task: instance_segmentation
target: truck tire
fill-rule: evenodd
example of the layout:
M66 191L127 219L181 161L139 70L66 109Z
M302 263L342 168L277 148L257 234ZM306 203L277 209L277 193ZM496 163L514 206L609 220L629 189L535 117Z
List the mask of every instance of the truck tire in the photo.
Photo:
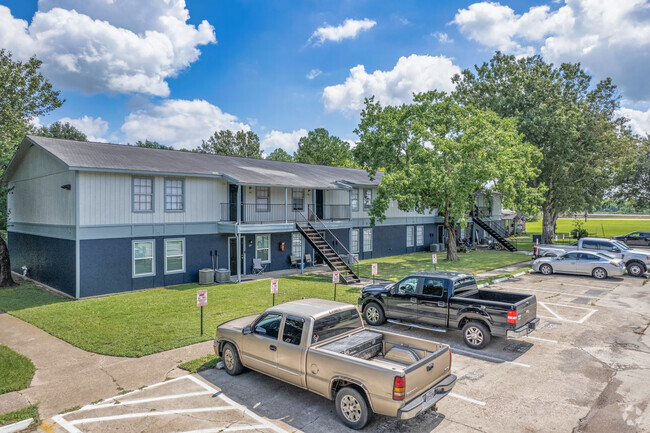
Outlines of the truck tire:
M644 274L646 270L644 265L640 262L632 261L633 262L628 262L626 265L627 270L630 275L636 277L642 277Z
M553 272L552 266L548 264L542 264L539 269L542 274L545 275L551 275Z
M382 308L378 303L374 302L370 302L364 307L363 314L365 319L368 324L372 326L379 326L385 322L385 316L384 312Z
M486 325L478 321L469 321L462 327L463 338L466 345L471 348L479 350L482 349L488 345L491 339L491 335L489 330Z
M606 270L600 267L596 267L598 268L593 269L592 274L593 277L597 279L607 279L608 276Z
M244 367L240 360L237 349L230 343L226 343L223 348L222 353L222 357L224 364L224 368L229 375L234 376L238 375L242 373L244 369Z
M372 414L368 404L365 398L357 389L348 386L343 388L338 391L335 402L336 406L336 410L339 417L345 425L352 429L359 430L366 426L370 419Z

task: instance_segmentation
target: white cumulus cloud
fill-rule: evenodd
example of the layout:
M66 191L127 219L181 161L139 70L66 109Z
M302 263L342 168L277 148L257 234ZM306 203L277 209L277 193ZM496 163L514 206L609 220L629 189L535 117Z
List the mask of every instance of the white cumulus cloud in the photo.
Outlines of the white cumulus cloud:
M363 31L367 31L376 25L376 21L365 18L362 20L346 19L343 24L336 26L326 25L326 24L314 31L308 42L312 42L316 45L320 45L326 41L340 42L345 39L354 39Z
M460 68L453 63L451 59L444 56L436 56L418 55L414 54L408 57L401 57L393 69L389 71L378 70L368 74L362 64L350 69L350 74L343 84L326 87L323 92L322 99L327 110L358 111L363 107L364 98L373 96L384 105L396 105L411 102L413 93L437 90L449 92L453 90L451 79L453 75L460 72Z
M322 72L320 69L312 69L306 76L306 78L312 80L323 73Z
M447 33L441 32L436 32L431 34L431 35L437 39L439 43L443 44L447 44L455 42L451 39Z
M307 136L308 132L304 128L290 132L285 132L274 130L264 135L260 143L262 149L269 154L275 149L280 148L291 154L297 150L300 138Z
M482 45L518 55L541 53L547 61L580 63L599 78L610 76L621 89L625 98L636 102L650 100L650 82L647 78L647 66L650 62L650 2L643 0L600 1L594 0L565 0L563 5L554 10L547 6L536 6L521 14L516 14L512 8L498 3L484 2L476 3L458 11L453 21L464 35Z
M108 130L109 124L100 117L95 118L84 115L82 118L73 118L65 117L58 120L62 123L69 123L77 129L85 134L89 141L104 142L108 142L104 137Z
M617 114L621 116L627 117L630 121L630 126L634 132L638 134L643 136L650 135L650 108L646 111L639 110L628 108L624 108L619 109Z
M169 99L150 107L130 113L121 128L128 142L147 139L178 148L184 147L191 149L200 145L202 141L207 139L217 130L250 131L250 126L239 121L236 116L223 112L220 108L204 100L187 100Z
M81 90L86 93L112 92L123 93L140 93L164 97L169 95L169 88L166 81L197 60L200 54L198 46L216 42L213 27L205 20L197 26L188 24L189 14L184 0L170 0L162 2L136 2L128 0L41 0L30 25L24 20L14 18L7 7L0 5L0 46L10 49L18 59L24 59L34 54L43 61L43 68L47 76L59 87Z

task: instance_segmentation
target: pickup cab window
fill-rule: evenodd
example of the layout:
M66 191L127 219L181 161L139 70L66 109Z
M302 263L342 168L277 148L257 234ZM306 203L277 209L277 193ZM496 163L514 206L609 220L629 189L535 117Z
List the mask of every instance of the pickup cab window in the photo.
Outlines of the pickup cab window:
M611 242L622 251L625 251L630 249L628 246L623 243L615 241Z
M282 318L282 314L275 314L271 313L263 316L256 324L254 329L254 333L260 335L274 339L278 338L279 331Z
M410 277L412 278L407 278L399 282L397 288L397 293L402 295L406 295L415 294L417 289L418 281L418 277Z
M477 289L476 282L473 277L465 277L467 278L462 278L454 282L454 293L458 295L464 292L475 290Z
M288 316L285 321L282 338L284 342L296 345L300 344L302 336L304 323L304 319L290 316Z
M443 280L436 278L424 278L422 290L422 294L426 296L441 297L443 293L444 284Z
M349 331L362 327L361 317L355 308L352 310L347 310L332 314L328 316L315 320L314 325L312 339L312 343L316 343L342 334Z
M587 249L597 249L601 248L598 242L597 241L587 240L583 240L582 244L582 248Z

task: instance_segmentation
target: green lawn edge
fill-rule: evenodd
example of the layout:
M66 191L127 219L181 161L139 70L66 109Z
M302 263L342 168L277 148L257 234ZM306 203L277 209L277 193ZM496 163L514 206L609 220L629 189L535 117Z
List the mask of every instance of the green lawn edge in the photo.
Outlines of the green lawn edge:
M0 426L4 426L22 421L33 417L33 421L29 427L37 425L40 421L37 408L39 405L35 404L23 408L19 410L2 414L0 414Z
M178 365L178 367L191 373L195 373L214 368L216 368L217 363L221 361L221 359L217 354L212 354L195 359Z
M35 369L34 365L30 359L14 351L8 347L0 344L0 370L0 395L10 392L17 391L27 388L30 384L35 373Z

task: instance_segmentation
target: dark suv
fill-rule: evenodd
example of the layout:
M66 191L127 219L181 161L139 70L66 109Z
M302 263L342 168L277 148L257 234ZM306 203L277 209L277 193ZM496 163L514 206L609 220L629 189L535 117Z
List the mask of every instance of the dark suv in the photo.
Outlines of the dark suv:
M642 246L646 247L650 246L650 232L646 231L638 231L630 233L625 235L612 237L613 239L624 242L630 246Z

